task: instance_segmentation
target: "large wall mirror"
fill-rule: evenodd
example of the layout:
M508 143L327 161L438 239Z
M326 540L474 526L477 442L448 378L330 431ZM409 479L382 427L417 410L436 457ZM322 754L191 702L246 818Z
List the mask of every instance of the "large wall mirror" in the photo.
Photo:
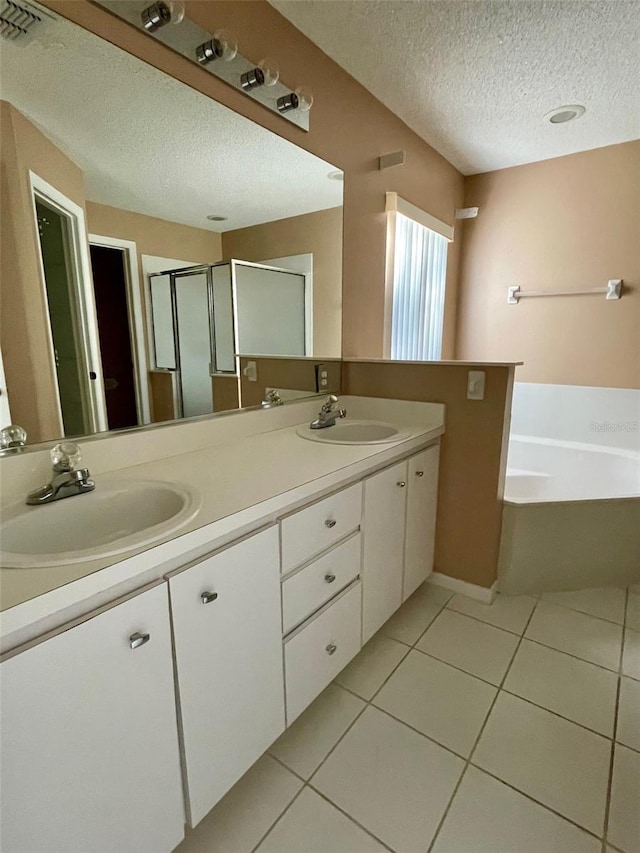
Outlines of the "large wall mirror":
M29 42L3 43L1 52L2 210L1 348L8 394L3 394L2 428L10 421L26 428L30 443L219 412L259 402L260 394L251 385L257 366L275 364L281 379L283 359L295 359L299 387L285 389L292 395L328 390L341 356L342 250L342 173L331 165L66 20L46 18Z

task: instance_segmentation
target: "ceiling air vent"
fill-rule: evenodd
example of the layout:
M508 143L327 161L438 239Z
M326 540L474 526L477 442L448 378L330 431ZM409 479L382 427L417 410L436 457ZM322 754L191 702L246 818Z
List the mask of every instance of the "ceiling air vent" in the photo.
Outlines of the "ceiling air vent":
M42 17L35 8L25 3L20 4L11 0L0 0L0 37L13 42L23 39L30 34L42 20Z

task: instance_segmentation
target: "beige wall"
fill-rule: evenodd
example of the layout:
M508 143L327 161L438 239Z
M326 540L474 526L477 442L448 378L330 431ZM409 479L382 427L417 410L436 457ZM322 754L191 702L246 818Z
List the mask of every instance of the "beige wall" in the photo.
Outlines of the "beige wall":
M88 232L95 235L125 239L136 243L139 256L143 254L187 260L197 263L214 263L222 258L221 235L215 232L87 201Z
M346 360L342 367L342 387L345 394L445 403L445 431L441 445L435 560L435 571L488 589L496 580L502 517L502 499L506 461L505 442L509 427L511 393L514 368L510 366L385 362L356 362ZM467 373L471 369L486 370L486 393L483 401L466 400Z
M260 405L265 398L267 388L308 391L310 396L316 393L316 366L319 362L313 358L277 357L249 357L241 356L240 361L240 390L242 407ZM327 388L325 393L343 393L341 373L341 362L337 360L328 360L321 363L327 374ZM250 381L243 372L249 362L256 362L256 381Z
M40 264L40 253L29 180L30 170L80 206L84 206L84 182L82 172L14 107L3 100L0 104L1 205L2 213L0 276L1 344L12 420L27 429L29 443L60 437L62 430L56 387L55 368L50 347L48 312Z
M524 361L516 379L532 382L640 388L640 142L636 141L466 178L465 206L480 206L478 218L464 223L464 246L461 276L457 358L478 360ZM621 301L606 301L603 295L529 299L517 305L506 304L508 286L519 285L524 290L584 289L603 286L610 279L623 278L627 286Z
M385 191L393 191L445 222L453 223L454 209L463 203L463 179L460 173L284 18L265 0L189 0L186 13L210 32L226 27L237 35L241 52L256 60L265 55L278 57L282 79L293 86L308 84L315 93L308 134L139 31L84 0L45 0L45 5L224 104L344 170L343 354L353 356L383 356L385 285ZM456 306L456 272L460 243L458 239L451 245L445 318L444 357L452 356ZM400 149L406 150L406 165L378 171L378 156Z
M319 357L339 357L341 353L342 321L342 208L338 207L227 232L222 235L222 252L225 259L234 258L257 262L273 258L309 253L313 253L313 352Z

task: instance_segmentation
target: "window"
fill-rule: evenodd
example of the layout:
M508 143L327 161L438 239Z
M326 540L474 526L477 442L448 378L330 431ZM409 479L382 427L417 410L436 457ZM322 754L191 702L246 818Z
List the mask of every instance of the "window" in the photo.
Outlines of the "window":
M392 208L387 203L387 209L395 210L395 228L393 258L393 292L391 310L391 327L390 358L402 360L438 360L441 356L448 242L452 236L453 229L396 197ZM424 222L437 225L438 230L428 227Z

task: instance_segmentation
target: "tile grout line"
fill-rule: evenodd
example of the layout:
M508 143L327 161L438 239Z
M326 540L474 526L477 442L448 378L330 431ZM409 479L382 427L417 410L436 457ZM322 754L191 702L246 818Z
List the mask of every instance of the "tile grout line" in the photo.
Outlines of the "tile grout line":
M468 757L467 757L464 767L456 784L443 814L438 824L433 837L427 849L427 853L432 853L435 844L445 822L462 783L482 735L490 718L505 681L524 638L525 633L537 608L539 601L536 602L527 620L519 640L489 709L481 726Z
M529 698L521 695L486 679L478 675L439 657L416 646L410 648L410 651L416 651L429 658L445 665L461 673L469 676L492 688L501 690L509 695L513 696L528 704L545 711L568 722L572 723L591 733L608 740L612 740L613 736L601 732L536 702ZM391 716L395 719L399 719L385 709L374 704L375 695L371 702L379 710L383 711ZM607 672L612 676L617 678L617 674L614 670L609 670L599 667L603 672ZM357 698L363 699L347 687L342 687ZM567 656L584 663L589 664L590 662L580 658L575 658L568 654ZM559 650L546 646L544 647L560 654L565 654ZM398 720L411 728L414 728L409 724L402 720ZM514 655L518 651L520 644L515 647ZM432 741L433 739L422 732L419 732ZM626 747L633 751L640 752L633 747ZM403 658L401 664L408 656L408 652ZM523 641L528 638L522 637ZM453 750L454 754L460 755Z
M625 624L625 618L623 615L623 621L619 622L615 620L593 614L593 613L575 608L565 604L561 604L544 598L541 595L540 601L547 604L587 616L609 624L617 625L619 627ZM607 589L621 589L625 594L625 607L622 613L626 613L626 601L627 589L620 587L607 587ZM587 590L593 588L586 588ZM579 590L579 592L584 590Z
M511 789L594 838L603 841L603 853L606 843L606 834L601 837L552 808L472 762L473 756L499 696L502 691L590 732L611 741L612 745L612 753L607 804L607 820L608 813L616 729L626 622L621 626L617 623L579 611L573 611L612 625L617 625L623 629L618 671L613 670L572 654L524 636L539 604L544 599L537 597L520 635L510 630L456 610L448 606L454 597L453 592L441 605L433 617L412 645L389 635L382 635L403 645L407 650L368 700L364 698L351 689L340 684L334 680L334 684L360 700L365 704L307 780L275 756L271 755L274 759L303 783L301 789L269 828L253 850L255 852L306 787L319 795L370 836L392 853L392 848L355 819L325 794L312 784L312 780L356 723L368 708L372 707L458 758L465 761L465 765L428 849L430 853L442 828L468 768L471 765ZM490 686L498 689L477 736L468 759L374 704L374 700L413 650L453 668ZM505 689L504 685L517 654L525 639L528 641L616 675L618 680L618 693L616 700L613 737L609 737L587 727ZM445 609L518 638L518 641L500 684L496 685L417 648L418 644ZM573 610L563 605L556 605L566 610ZM625 602L628 601L629 592L625 590L626 596ZM382 628L378 633L382 634Z
M618 669L613 669L583 658L579 657L579 656L542 642L531 637L522 637L527 640L527 641L543 647L560 653L579 661L589 664L609 673L616 674L618 673ZM624 630L624 626L616 626L618 627Z
M494 628L515 637L522 636L518 632L504 627L480 618L480 617L458 610L453 607L450 607L448 603L445 607L448 610L457 615L465 617L483 625ZM534 605L532 613L537 604L537 600L534 600ZM493 606L491 605L483 605L486 606ZM476 601L478 600L472 599L472 600Z
M335 681L331 682L363 701L364 705L320 763L311 774L308 780L304 780L299 774L294 772L278 759L279 763L303 781L303 787L271 826L251 852L255 853L259 845L264 841L275 826L302 791L306 787L315 792L346 816L350 820L357 825L371 837L380 843L389 851L394 852L388 845L363 826L331 799L312 784L312 780L367 709L372 706L372 702L376 695L381 690L429 628L444 609L453 596L452 593L441 605L437 612L424 630L420 634L412 646L403 643L408 649L401 659L394 667L370 699L364 699L353 691L344 687ZM373 706L376 710L381 711L377 707Z
M623 668L624 650L626 635L627 609L628 605L629 593L627 588L625 595L624 622L622 632L622 639L619 658L619 662L615 709L613 736L611 748L605 807L602 842L602 853L606 853L611 806L611 798L612 792L618 721L620 697L622 680Z
M470 766L497 781L506 787L551 813L580 830L594 839L602 842L602 836L576 822L574 819L570 818L526 792L498 776L493 772L484 768L477 764L470 762Z
M305 786L303 784L283 810L278 815L274 821L269 826L265 833L261 836L256 845L251 848L251 853L255 853L280 820L292 806L304 790Z

